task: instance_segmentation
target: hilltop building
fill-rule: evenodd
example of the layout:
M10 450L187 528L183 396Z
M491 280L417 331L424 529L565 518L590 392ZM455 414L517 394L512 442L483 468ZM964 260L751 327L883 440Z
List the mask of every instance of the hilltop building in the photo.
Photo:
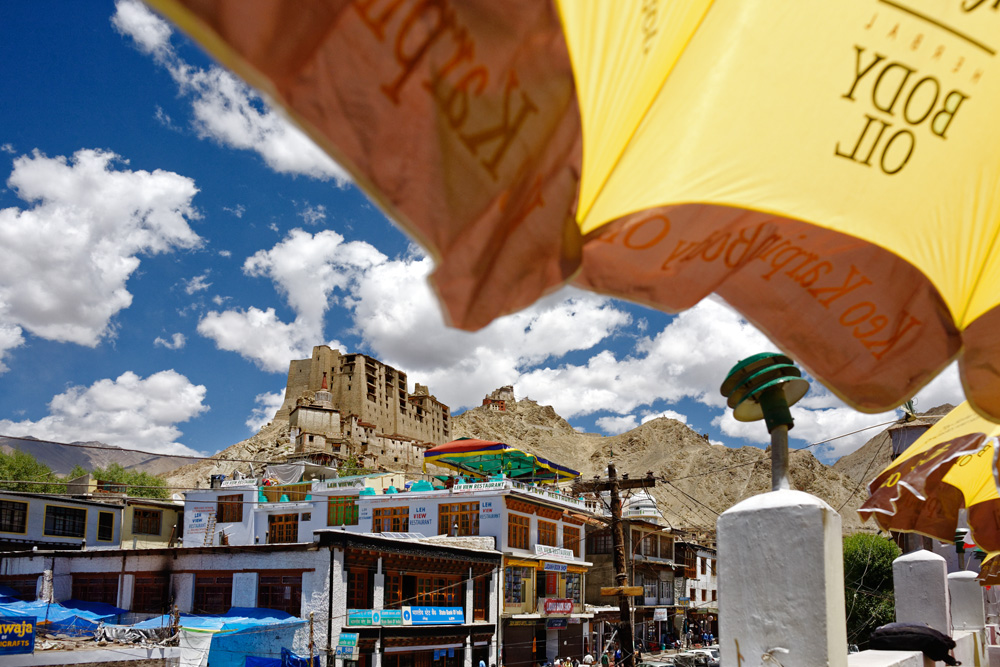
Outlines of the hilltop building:
M492 392L483 399L482 406L494 410L503 412L507 411L507 407L516 403L512 385L506 385Z
M289 421L295 452L291 457L327 466L336 459L356 458L360 463L398 469L421 464L423 450L451 439L450 409L434 397L425 385L416 384L412 394L407 391L407 374L364 354L344 354L327 346L316 346L310 359L295 360L290 363L284 401L275 418Z

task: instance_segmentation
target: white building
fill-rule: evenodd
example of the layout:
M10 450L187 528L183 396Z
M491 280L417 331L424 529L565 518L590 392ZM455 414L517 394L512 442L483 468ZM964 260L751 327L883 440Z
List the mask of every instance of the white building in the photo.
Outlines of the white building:
M29 550L34 547L42 549L73 549L103 547L117 547L121 541L122 506L91 501L59 498L40 494L0 492L0 551L13 550Z

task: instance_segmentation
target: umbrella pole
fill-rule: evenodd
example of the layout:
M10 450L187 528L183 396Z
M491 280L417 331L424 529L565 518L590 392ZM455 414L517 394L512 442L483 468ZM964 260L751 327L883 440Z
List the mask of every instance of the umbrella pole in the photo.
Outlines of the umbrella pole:
M789 477L788 434L788 425L780 424L771 431L771 445L772 473L771 477L772 485L772 491L787 490L791 488Z

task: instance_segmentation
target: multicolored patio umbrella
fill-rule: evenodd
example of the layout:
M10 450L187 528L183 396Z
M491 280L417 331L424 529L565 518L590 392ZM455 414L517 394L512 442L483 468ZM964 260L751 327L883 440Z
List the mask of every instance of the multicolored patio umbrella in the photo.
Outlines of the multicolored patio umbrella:
M508 477L517 480L544 482L558 482L571 480L580 476L578 472L503 443L465 438L435 446L424 452L424 473L428 463L452 469L467 474L483 478L502 473Z
M831 390L861 411L882 411L901 404L956 358L969 402L978 413L1000 419L1000 94L1000 12L986 2L775 0L613 0L158 0L147 0L290 114L398 224L419 240L438 262L433 282L453 325L476 330L567 282L676 313L714 293L723 297Z
M987 552L1000 552L1000 496L998 492L996 464L1000 426L977 415L967 403L962 403L940 420L875 477L869 485L871 495L858 511L862 518L874 518L882 529L924 534L946 542L954 542L959 511L965 507L973 542Z

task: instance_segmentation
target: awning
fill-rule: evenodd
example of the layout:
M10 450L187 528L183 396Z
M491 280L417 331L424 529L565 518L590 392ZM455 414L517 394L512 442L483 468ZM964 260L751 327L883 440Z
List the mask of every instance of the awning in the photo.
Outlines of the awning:
M511 479L547 482L556 482L569 480L579 477L578 472L516 448L504 443L467 438L463 438L424 450L424 471L428 463L448 468L481 478L502 474Z

